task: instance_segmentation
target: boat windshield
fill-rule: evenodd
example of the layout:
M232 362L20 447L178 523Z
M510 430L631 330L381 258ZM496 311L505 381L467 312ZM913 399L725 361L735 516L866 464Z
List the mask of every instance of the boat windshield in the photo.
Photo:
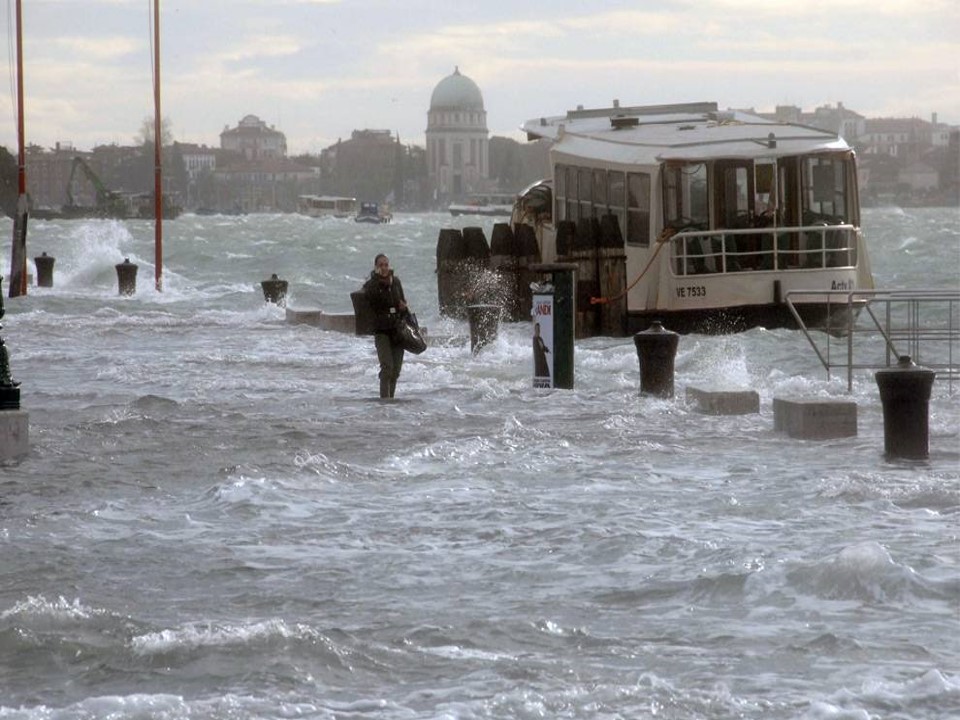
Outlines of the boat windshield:
M851 157L847 154L791 156L774 160L720 159L710 162L688 163L667 163L663 172L664 225L678 230L739 229L766 227L770 225L833 225L857 222L855 204L848 199L856 193Z
M707 174L707 167L705 163L671 165L664 168L665 225L678 230L686 228L707 229L709 225L709 212Z
M847 163L845 159L826 156L804 157L801 176L802 188L801 200L802 204L802 223L806 225L821 224L840 224L850 222L851 217L847 200Z

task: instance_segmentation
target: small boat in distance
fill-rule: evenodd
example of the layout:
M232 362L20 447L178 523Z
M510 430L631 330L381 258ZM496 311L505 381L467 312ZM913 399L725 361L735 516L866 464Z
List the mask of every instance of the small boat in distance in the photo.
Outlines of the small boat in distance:
M516 197L516 193L486 193L484 194L471 194L464 201L451 203L448 208L451 215L455 217L463 215L498 216L510 217Z
M359 210L354 218L355 222L362 223L377 224L388 223L392 218L392 214L377 203L367 202L361 202Z
M621 107L615 102L611 108L569 110L564 116L534 118L521 125L530 139L548 139L550 177L520 193L511 222L533 226L544 263L577 262L577 320L633 333L647 329L655 320L678 332L725 333L756 327L798 327L785 295L808 327L840 329L860 306L847 304L847 293L875 287L862 231L854 150L835 133L803 125L780 123L739 111L719 111L716 103Z
M352 197L317 195L298 195L298 212L312 217L324 217L347 218L354 216L357 210L357 199Z

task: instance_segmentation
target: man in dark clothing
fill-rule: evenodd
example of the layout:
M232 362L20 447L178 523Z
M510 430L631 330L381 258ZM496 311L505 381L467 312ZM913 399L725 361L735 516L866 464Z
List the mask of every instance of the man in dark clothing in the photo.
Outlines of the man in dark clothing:
M393 398L397 382L403 362L404 350L397 337L396 331L401 317L408 310L401 282L393 273L387 257L383 254L378 254L375 259L375 268L362 288L374 314L375 345L380 365L380 398Z

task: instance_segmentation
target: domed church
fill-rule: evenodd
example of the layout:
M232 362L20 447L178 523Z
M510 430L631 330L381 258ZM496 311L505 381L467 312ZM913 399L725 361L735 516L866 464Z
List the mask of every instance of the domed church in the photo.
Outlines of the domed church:
M470 193L484 191L489 174L489 149L488 132L482 94L474 81L459 72L458 66L452 74L442 79L434 88L431 98L426 135L426 153L429 178L436 202L442 203L461 198Z

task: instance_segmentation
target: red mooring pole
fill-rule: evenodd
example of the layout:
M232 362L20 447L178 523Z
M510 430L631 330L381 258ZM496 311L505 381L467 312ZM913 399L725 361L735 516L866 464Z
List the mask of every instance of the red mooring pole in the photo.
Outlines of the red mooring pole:
M160 90L161 86L160 61L160 17L159 6L160 0L154 0L154 58L153 69L155 117L154 130L155 142L155 285L158 292L162 292L162 223L163 217L162 186L161 99Z
M12 298L27 294L26 240L28 212L26 173L23 64L22 39L22 1L16 0L16 56L17 78L17 121L18 143L18 200L13 231L11 261L11 275L8 295Z

